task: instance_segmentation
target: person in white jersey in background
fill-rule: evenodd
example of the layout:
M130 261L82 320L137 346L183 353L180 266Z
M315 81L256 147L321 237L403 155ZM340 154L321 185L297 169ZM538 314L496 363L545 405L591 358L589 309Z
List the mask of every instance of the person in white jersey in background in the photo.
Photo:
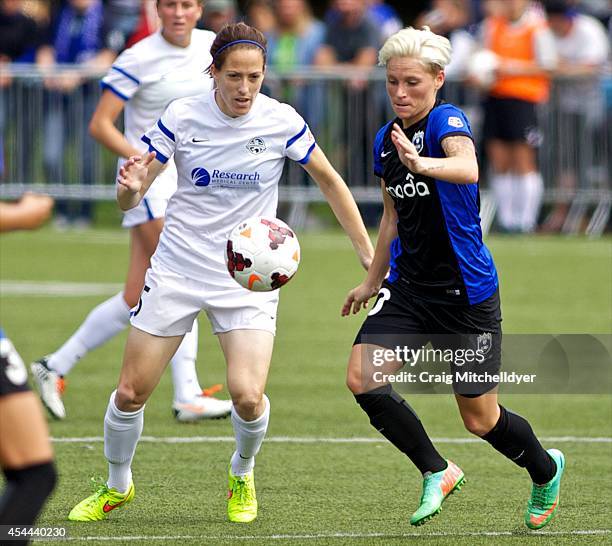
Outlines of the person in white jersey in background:
M173 99L204 93L212 88L212 80L205 72L211 61L209 50L215 36L213 32L194 29L202 14L201 0L158 0L157 7L162 29L122 52L101 82L103 93L90 123L90 132L102 145L119 156L118 169L128 157L147 149L140 139L144 131L154 123ZM85 354L109 340L128 326L131 308L137 305L144 283L144 278L164 224L164 217L168 200L176 189L177 172L173 160L169 162L138 206L125 212L122 226L130 229L130 262L124 290L94 308L76 332L55 352L32 363L32 371L44 404L54 418L63 419L66 414L62 400L63 378ZM196 321L175 353L170 354L174 387L173 411L179 421L226 417L231 412L231 402L204 395L198 381L195 365L198 340ZM119 131L114 124L123 110L125 133Z
M317 145L303 118L291 107L259 93L264 78L267 41L261 32L242 23L224 26L210 48L213 59L210 70L216 84L213 91L173 102L154 126L142 137L149 145L149 153L126 161L118 176L118 203L125 210L137 207L164 166L174 156L178 172L178 189L169 202L163 233L147 274L138 313L133 314L118 387L111 395L105 419L105 454L109 464L109 481L95 493L74 507L68 519L86 521L104 519L112 508L126 505L135 496L130 466L142 430L144 405L160 379L168 360L201 310L205 310L223 351L227 367L227 383L233 402L231 418L237 443L229 467L228 518L234 522L252 522L258 515L253 473L254 461L268 428L270 404L264 392L272 353L279 292L251 292L241 287L229 276L224 258L229 233L240 220L255 216L275 217L277 209L278 187L286 157L299 162L318 184L339 221L350 238L362 265L367 269L373 256L372 246L351 192Z

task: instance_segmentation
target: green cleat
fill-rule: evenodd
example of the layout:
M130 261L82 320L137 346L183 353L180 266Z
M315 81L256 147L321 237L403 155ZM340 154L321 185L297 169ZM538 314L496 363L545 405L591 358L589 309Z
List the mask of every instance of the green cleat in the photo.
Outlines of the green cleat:
M451 461L447 460L448 465L445 470L434 473L429 473L424 477L422 494L419 507L410 520L411 525L418 526L425 523L441 511L444 500L455 491L459 491L465 482L464 472Z
M548 453L556 463L557 470L551 481L546 484L542 485L533 484L532 489L531 496L528 502L525 517L525 522L528 528L535 530L540 529L548 524L557 512L559 500L560 481L564 471L565 461L563 453L556 449L549 449Z
M256 519L258 506L256 496L253 471L243 476L233 476L230 466L228 485L228 517L231 522L248 523Z
M133 482L130 482L127 492L123 494L113 488L109 489L106 483L102 480L97 481L92 478L92 482L94 487L95 492L75 506L68 515L68 519L72 521L97 521L106 519L111 511L130 502L134 498L135 490Z

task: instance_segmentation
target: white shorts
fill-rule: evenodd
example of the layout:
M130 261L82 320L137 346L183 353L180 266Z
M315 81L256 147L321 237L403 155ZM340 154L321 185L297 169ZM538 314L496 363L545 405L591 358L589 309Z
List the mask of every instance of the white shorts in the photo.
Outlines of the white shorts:
M233 286L229 283L216 283L205 280L197 280L182 276L155 262L146 274L144 287L139 303L131 312L131 324L137 328L153 335L164 337L182 335L191 330L194 321L201 310L206 311L215 334L241 329L252 329L268 331L275 335L278 300L278 291L268 292L251 292L237 285ZM232 281L228 273L228 280Z
M125 211L122 223L122 227L129 228L137 226L159 218L164 218L169 199L159 198L146 198L145 196L137 206L132 209Z

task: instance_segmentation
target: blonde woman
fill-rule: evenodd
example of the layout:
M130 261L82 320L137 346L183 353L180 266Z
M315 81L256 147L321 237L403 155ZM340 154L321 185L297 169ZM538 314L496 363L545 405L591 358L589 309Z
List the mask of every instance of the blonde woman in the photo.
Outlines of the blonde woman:
M529 528L539 529L548 523L557 510L564 456L558 449L544 451L527 420L497 404L497 383L491 377L499 371L501 363L501 316L497 273L490 253L482 240L479 213L479 170L469 122L462 111L436 97L445 80L444 70L452 55L449 41L425 29L406 28L389 38L379 52L379 62L387 71L386 86L390 103L397 117L385 125L376 136L374 147L375 174L380 177L384 208L374 259L364 282L350 292L341 313L357 313L374 295L379 295L357 335L349 361L347 383L372 425L412 461L424 476L421 503L409 522L418 526L440 512L443 500L464 483L464 472L437 452L417 415L384 376L396 373L406 361L404 357L381 362L382 349L420 349L430 342L437 348L453 351L452 382L458 407L465 427L521 467L526 468L534 485L524 520ZM469 351L480 351L480 359L472 361L472 366L458 360ZM461 380L460 369L480 374L478 379Z

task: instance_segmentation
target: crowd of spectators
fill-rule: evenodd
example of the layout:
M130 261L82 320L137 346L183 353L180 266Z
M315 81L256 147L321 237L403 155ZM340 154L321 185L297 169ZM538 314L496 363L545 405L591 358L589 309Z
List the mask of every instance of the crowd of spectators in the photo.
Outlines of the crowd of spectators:
M428 26L435 32L447 36L453 45L453 61L447 70L447 76L481 86L473 77L474 51L487 40L483 32L487 21L496 17L511 4L524 4L526 11L544 22L550 40L536 39L555 48L555 55L547 57L549 66L544 67L549 74L597 74L609 62L610 22L610 0L423 0L424 10L415 17L403 19L393 6L382 0L330 0L318 19L309 0L204 0L204 14L199 26L217 32L227 23L243 20L263 31L269 40L268 64L271 70L281 73L301 66L332 67L340 65L367 68L377 64L377 50L388 36L407 25ZM12 84L11 63L33 63L42 69L74 64L102 73L111 65L118 53L157 29L155 0L0 0L0 90ZM44 94L43 109L45 141L44 172L51 182L62 180L67 145L72 139L83 160L79 179L84 183L93 183L94 143L86 133L86 125L95 101L95 87L73 71L61 70L43 78ZM570 93L565 97L563 106L578 129L593 117L595 110L584 111L587 101L572 99ZM58 208L61 218L86 224L92 217L89 205L83 204L69 210L68 204L60 202ZM5 97L0 103L0 139L16 105ZM577 184L576 166L564 165L563 186L569 189ZM567 211L559 206L547 223L547 229L558 230ZM349 81L350 93L358 101L366 80ZM25 180L32 177L31 165L20 165L20 171ZM20 122L27 128L34 122L26 116ZM583 86L579 96L583 97L593 90ZM74 129L74 120L82 120L82 127ZM0 180L4 170L0 153ZM29 90L24 86L20 91L22 98ZM314 92L309 95L311 103L317 98ZM307 96L302 109L309 109ZM81 100L71 100L77 93Z

